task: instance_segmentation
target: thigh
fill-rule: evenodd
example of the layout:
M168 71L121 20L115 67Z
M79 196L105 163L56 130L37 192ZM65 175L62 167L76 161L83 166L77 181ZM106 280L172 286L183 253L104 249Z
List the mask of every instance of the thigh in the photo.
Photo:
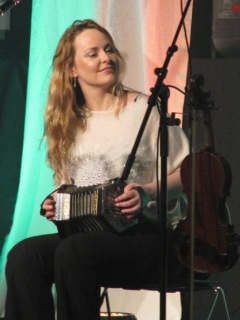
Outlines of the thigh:
M127 286L134 287L137 285L154 282L159 277L160 263L159 255L160 251L160 236L156 234L140 234L129 235L118 238L114 241L109 243L109 246L112 247L110 254L105 256L102 263L99 266L98 274L101 286L118 287Z
M110 282L115 286L119 282L121 286L125 282L129 283L129 279L136 281L143 279L147 281L154 273L154 277L159 268L159 254L160 237L156 234L144 234L138 233L123 235L114 234L109 232L93 232L74 235L64 240L62 245L69 248L68 250L74 251L74 256L76 257L80 264L87 264L95 267L97 280L101 286Z
M155 283L159 280L161 268L160 254L162 245L160 232L151 232L151 228L143 228L131 233L122 235L104 231L98 232L80 233L69 237L63 240L58 249L62 261L70 256L74 257L74 262L77 266L74 270L81 270L81 265L89 266L95 270L96 280L100 286L116 287L120 287L131 284L144 284ZM167 254L168 264L168 276L169 280L174 280L182 276L185 271L185 269L178 260L171 237L169 237L168 242Z

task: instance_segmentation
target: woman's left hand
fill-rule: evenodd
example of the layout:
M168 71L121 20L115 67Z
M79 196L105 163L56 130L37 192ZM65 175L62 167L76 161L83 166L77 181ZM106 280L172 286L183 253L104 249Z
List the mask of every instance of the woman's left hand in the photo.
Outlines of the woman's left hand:
M128 218L132 218L140 213L141 205L141 199L140 195L138 191L134 189L134 188L139 185L135 183L130 183L126 185L124 189L124 193L119 196L115 198L115 205L120 209L122 213L126 214Z

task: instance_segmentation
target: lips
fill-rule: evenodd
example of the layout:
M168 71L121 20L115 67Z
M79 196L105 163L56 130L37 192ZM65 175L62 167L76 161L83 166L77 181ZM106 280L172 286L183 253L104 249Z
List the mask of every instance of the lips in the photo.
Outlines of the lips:
M107 67L106 67L100 70L100 72L113 72L114 70L115 69L111 66Z

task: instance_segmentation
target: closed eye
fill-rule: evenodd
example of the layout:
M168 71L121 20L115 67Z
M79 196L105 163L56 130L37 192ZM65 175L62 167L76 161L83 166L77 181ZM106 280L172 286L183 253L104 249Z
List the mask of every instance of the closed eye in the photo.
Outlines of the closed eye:
M115 49L110 45L107 45L105 48L105 52L111 53L115 53Z
M97 52L90 52L88 55L88 57L96 57L97 56Z
M98 56L100 49L98 48L93 48L87 52L86 55L87 57L94 58ZM114 47L113 47L109 44L108 44L103 48L106 53L113 54L115 53L115 51Z

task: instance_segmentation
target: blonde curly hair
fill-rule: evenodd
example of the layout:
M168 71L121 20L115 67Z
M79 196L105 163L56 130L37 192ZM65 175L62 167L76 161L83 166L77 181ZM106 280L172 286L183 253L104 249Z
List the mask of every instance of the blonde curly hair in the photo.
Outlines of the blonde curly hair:
M74 43L76 37L82 32L87 29L96 29L106 35L115 52L117 59L117 73L116 80L112 87L112 93L119 98L119 106L126 102L126 92L122 84L122 80L125 73L125 62L123 57L117 49L111 36L108 31L93 20L88 19L84 20L76 20L64 33L60 40L53 58L52 69L52 75L49 87L49 91L44 122L44 137L46 138L48 147L47 158L54 173L55 182L59 184L62 178L63 164L68 162L69 158L69 151L75 140L77 129L86 127L86 119L88 115L88 111L84 105L85 101L81 88L77 81L76 86L73 86L73 80L70 69L73 67L75 54Z

